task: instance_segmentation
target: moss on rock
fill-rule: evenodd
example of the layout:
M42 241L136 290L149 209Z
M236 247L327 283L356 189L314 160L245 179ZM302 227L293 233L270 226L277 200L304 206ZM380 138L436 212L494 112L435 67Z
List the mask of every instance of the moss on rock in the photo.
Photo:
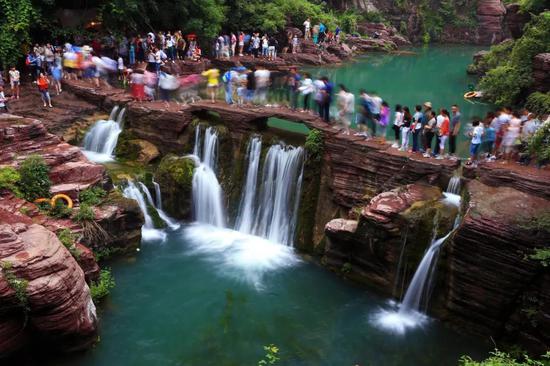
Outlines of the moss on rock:
M169 154L163 158L155 174L155 180L160 186L161 192L163 196L163 207L166 212L172 216L179 219L184 219L189 218L191 211L192 189L192 183L195 166L194 160L188 157L179 157L173 154Z

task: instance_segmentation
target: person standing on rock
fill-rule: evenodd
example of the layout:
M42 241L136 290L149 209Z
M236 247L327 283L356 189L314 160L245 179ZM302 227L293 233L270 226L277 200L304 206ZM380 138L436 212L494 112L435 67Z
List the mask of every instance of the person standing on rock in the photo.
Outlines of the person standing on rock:
M290 106L292 110L297 109L298 99L298 92L299 84L301 77L297 72L296 66L290 69L290 74L287 78L287 87L289 98Z
M432 148L432 142L434 134L436 127L436 113L430 110L430 113L427 118L428 120L424 126L425 146L425 152L422 156L426 158L431 158Z
M239 55L240 57L244 56L243 52L244 48L244 40L245 36L243 31L239 32L238 43L239 41Z
M312 81L311 76L309 73L305 73L299 89L303 96L303 112L309 112L310 110L310 102L311 94L314 92L315 88L313 84L313 79Z
M37 81L37 85L42 97L43 105L44 107L49 106L50 108L54 108L53 107L51 103L51 98L48 90L49 88L49 81L47 76L42 72L41 72L39 77Z
M401 104L397 104L395 108L393 126L395 142L392 146L394 148L400 148L400 131L403 124L403 118L404 116Z
M212 103L215 103L215 99L219 84L218 78L220 73L218 69L214 68L212 68L202 73L202 77L203 76L207 77L207 90L210 97Z
M343 135L350 135L350 131L351 121L353 119L354 107L354 100L355 98L353 94L347 90L347 89L344 85L340 84L339 86L340 90L338 94L338 119L342 126L344 130Z
M3 86L0 86L0 111L2 111L4 113L9 113L9 111L6 104L7 98L5 97L4 90Z
M425 127L429 120L430 120L432 112L432 106L431 102L428 101L423 104L424 110L423 126L422 141L422 146L424 151L426 151L428 147L427 145L426 136L425 134L427 130ZM430 148L431 150L431 145Z
M443 120L438 127L439 133L439 150L436 159L440 160L445 158L445 146L447 141L450 134L450 123L449 112L445 109L441 109L441 115L443 116Z
M410 112L409 107L405 106L403 108L403 122L401 128L401 134L402 140L400 150L404 152L408 152L409 142L409 138L411 129L412 121L413 118Z
M330 106L332 102L333 96L333 92L334 86L326 76L321 78L324 84L324 88L322 90L322 96L320 108L320 113L321 117L326 123L330 123Z
M311 23L310 18L307 18L304 22L303 24L304 28L304 39L306 39L306 40L311 38L310 30L311 28Z
M449 147L449 151L451 159L457 160L456 153L456 142L460 129L461 124L460 123L461 114L458 107L455 103L451 108L452 116L450 123Z
M422 106L418 105L415 108L415 112L413 116L413 124L411 130L413 143L412 150L414 152L420 152L421 146L419 143L419 138L422 134L423 122L424 116L422 112Z
M20 96L20 72L17 70L15 66L12 66L9 72L8 71L10 83L12 96L19 100Z

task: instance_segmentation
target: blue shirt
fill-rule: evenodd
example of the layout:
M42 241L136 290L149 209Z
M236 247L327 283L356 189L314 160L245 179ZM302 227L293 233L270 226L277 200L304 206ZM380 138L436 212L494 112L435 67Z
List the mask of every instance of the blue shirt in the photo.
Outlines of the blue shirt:
M485 133L483 137L483 141L490 142L494 142L496 139L496 132L494 128L490 126L489 127L485 129Z

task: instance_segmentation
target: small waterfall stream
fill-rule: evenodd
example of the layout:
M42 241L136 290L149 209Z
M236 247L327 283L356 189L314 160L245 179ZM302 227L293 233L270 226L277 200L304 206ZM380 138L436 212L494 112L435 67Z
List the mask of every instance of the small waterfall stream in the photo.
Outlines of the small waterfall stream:
M205 130L203 149L200 149L200 125L196 130L194 153L199 158L200 163L195 169L192 182L193 202L193 209L195 220L200 223L210 224L219 227L225 227L226 220L222 201L223 197L223 192L215 173L217 161L218 135L214 128L210 127Z
M259 165L260 165L261 152L262 142L260 137L253 137L248 146L247 157L248 165L245 183L243 190L239 209L239 213L236 222L235 229L243 233L251 234L253 229L256 198Z
M166 238L166 234L161 230L155 228L153 221L149 213L147 205L149 204L156 209L160 217L170 229L175 230L181 226L177 222L164 213L160 207L154 203L151 193L148 189L142 182L138 182L136 186L135 182L129 181L127 186L123 189L123 195L126 197L137 201L140 208L144 216L144 220L145 222L142 228L142 237L146 240L163 240ZM160 186L159 188L157 197L160 201Z
M113 154L118 141L118 137L122 131L122 125L125 112L125 108L122 108L119 112L119 107L115 106L111 112L108 120L98 120L86 134L84 141L83 153L85 154L88 159L94 162L106 162L111 161L115 158Z
M427 311L439 256L440 248L456 229L460 223L460 218L457 214L453 227L447 234L442 237L433 239L417 268L401 303L396 311L391 311L383 310L374 316L373 320L375 324L383 328L399 333L404 333L407 328L412 328L423 324L427 319L425 312ZM461 180L460 176L456 176L451 179L443 200L445 203L459 207L461 199L458 194L461 188L460 184Z

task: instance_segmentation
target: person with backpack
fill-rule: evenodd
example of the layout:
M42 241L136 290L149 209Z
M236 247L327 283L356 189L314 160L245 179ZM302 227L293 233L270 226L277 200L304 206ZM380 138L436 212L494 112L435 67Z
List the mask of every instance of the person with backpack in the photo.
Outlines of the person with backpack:
M231 105L234 103L233 98L233 85L237 76L235 71L229 70L224 73L222 77L222 81L224 85L225 95L225 100L227 104Z
M40 92L44 107L49 106L50 108L54 108L53 107L51 103L51 98L49 92L49 85L50 83L48 77L42 72L41 72L37 81L37 85Z

